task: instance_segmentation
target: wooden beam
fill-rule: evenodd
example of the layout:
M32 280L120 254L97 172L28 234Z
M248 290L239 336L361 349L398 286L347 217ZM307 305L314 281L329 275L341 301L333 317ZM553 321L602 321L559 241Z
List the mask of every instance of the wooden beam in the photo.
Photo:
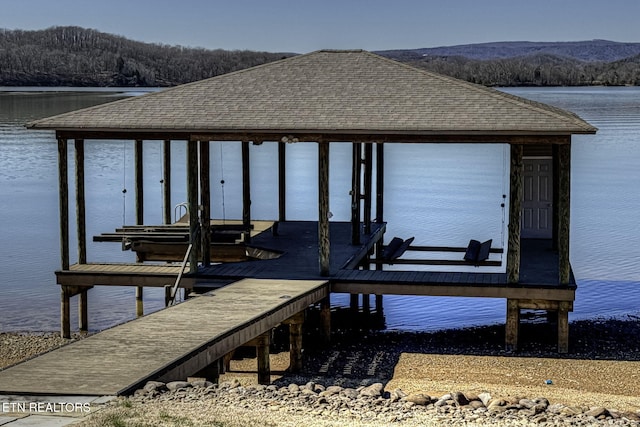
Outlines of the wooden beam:
M319 164L318 169L319 176L318 181L318 188L319 200L318 205L319 209L318 228L319 260L319 272L321 276L328 276L330 273L330 243L329 220L329 142L318 142L318 160Z
M135 141L134 151L135 175L135 202L136 224L144 224L144 200L143 169L143 141L139 139Z
M387 295L443 296L454 297L475 297L498 298L527 299L569 301L575 300L575 289L554 287L510 287L502 285L471 285L467 283L453 283L449 284L421 282L405 283L382 282L378 283L347 281L341 282L336 278L332 282L331 289L333 293L345 293L354 294L365 293Z
M200 175L200 204L201 208L200 217L200 223L202 228L201 233L201 259L204 266L209 266L211 262L211 235L210 230L211 224L210 220L211 216L210 212L211 208L210 183L210 142L206 141L199 142L200 147Z
M163 215L164 224L171 224L172 220L171 216L172 214L171 191L171 140L163 140L163 175L162 179L163 187Z
M75 173L76 189L75 193L76 197L76 212L77 234L78 258L78 263L83 264L87 262L86 222L85 185L84 140L78 139L74 142L75 148Z
M59 196L59 209L60 219L59 223L60 229L60 244L61 270L69 270L69 216L68 177L68 140L59 137L58 142L58 166Z
M361 169L362 163L361 154L362 144L359 142L352 142L352 175L351 198L351 242L354 246L360 244L360 212L361 200L360 196L361 190Z
M510 176L510 195L509 214L508 237L507 266L507 282L513 284L519 282L520 260L521 252L520 248L521 220L521 214L523 194L523 145L511 145Z
M250 231L251 221L251 201L250 178L250 162L249 141L242 141L242 180L243 202L243 207L242 216L244 232L244 241L248 243L251 241Z
M279 221L282 222L286 221L286 143L278 140L278 179L279 201Z
M190 272L194 274L197 270L197 265L199 257L198 249L201 241L197 233L198 227L198 167L198 141L187 141L187 165L186 169L187 175L187 200L189 219L189 229L190 241L193 246L190 256Z
M569 255L570 251L570 186L571 164L571 144L566 144L558 147L558 220L558 240L557 244L559 257L559 283L567 286L570 282L570 276L571 272Z

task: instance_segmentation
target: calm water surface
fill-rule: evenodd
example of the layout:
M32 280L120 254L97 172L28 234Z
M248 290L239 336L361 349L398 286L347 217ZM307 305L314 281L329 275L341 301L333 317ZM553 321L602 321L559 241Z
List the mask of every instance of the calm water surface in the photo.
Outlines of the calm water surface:
M640 229L637 225L640 208L640 88L525 88L506 91L571 110L600 129L596 136L575 136L572 151L572 181L571 260L579 286L572 319L640 314ZM0 331L46 331L59 329L59 290L53 273L59 266L57 178L57 148L53 132L27 130L22 124L34 119L138 94L140 92L87 91L43 92L41 88L22 93L0 87ZM389 223L387 236L415 237L418 245L466 246L469 239L504 241L504 212L500 205L506 190L508 150L502 145L406 145L386 148L385 215ZM87 142L86 147L87 236L92 236L133 222L133 146L131 141ZM389 329L426 330L504 322L505 304L504 300L385 296L385 315ZM316 219L317 167L315 144L288 145L288 216L292 219ZM219 143L212 145L213 216L238 219L241 215L240 149L236 143ZM277 145L251 146L252 178L252 212L256 219L277 218L277 171L271 166L277 157ZM134 288L96 287L89 292L90 329L101 329L134 317ZM331 209L334 221L350 219L350 144L331 144ZM160 144L149 142L145 144L145 223L162 222ZM185 200L183 143L173 143L172 200L174 204ZM134 261L130 252L121 252L118 243L89 243L88 261ZM162 290L145 289L145 311L160 309L164 299ZM335 296L334 305L348 304L346 296ZM123 197L122 188L131 189Z

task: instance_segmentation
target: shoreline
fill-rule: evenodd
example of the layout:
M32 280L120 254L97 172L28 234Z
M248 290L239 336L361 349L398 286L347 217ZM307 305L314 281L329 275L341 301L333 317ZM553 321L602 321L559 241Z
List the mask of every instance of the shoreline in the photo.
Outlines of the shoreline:
M385 394L399 390L407 396L427 395L434 401L457 391L471 396L485 393L504 399L525 398L529 399L546 398L550 405L561 405L585 412L596 407L601 407L640 418L640 318L631 315L624 319L595 319L571 322L570 354L560 355L555 352L553 328L546 324L523 324L520 352L508 353L503 349L504 326L498 325L433 332L335 331L332 346L322 349L307 345L303 371L295 375L285 372L288 365L288 353L281 350L271 354L272 386L279 390L312 382L323 387L337 386L352 390L381 383ZM228 425L243 425L226 422L226 417L236 418L242 414L245 425L259 425L258 420L271 416L275 425L286 425L285 420L273 416L273 401L237 395L216 404L200 401L184 393L178 401L169 395L139 396L119 399L82 421L81 425L98 425L114 413L141 413L139 422L175 412L197 426L213 414ZM63 340L55 333L0 333L0 370L18 357L26 358L58 347L74 340ZM256 361L253 355L240 352L231 365L231 371L220 376L221 384L235 384L239 389L250 390L257 386ZM278 412L287 419L296 419L308 425L340 425L340 415L330 423L311 411L287 404L288 394ZM395 420L403 425L412 425L420 419L413 411L411 417ZM188 400L195 400L208 410L189 410ZM365 421L352 414L348 420L367 425ZM256 402L244 405L248 399ZM242 402L242 411L236 411Z

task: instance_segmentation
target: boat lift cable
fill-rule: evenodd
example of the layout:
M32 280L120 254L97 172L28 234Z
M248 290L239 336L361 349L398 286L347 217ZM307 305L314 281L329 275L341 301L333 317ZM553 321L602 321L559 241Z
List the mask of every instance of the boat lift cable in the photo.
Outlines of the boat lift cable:
M509 145L503 143L503 159L502 190L502 194L501 209L502 213L501 234L501 244L502 252L500 257L502 261L505 250L505 237L506 215L506 200L507 196L506 191L507 182L506 184L507 174L507 150L509 149Z
M223 148L223 144L221 141L220 146L220 162L221 178L220 182L221 186L222 212L222 216L223 224L226 220L225 201L225 195L224 186L225 182L224 177L224 171Z
M123 184L122 188L123 206L122 225L124 226L126 223L126 195L127 191L126 186L126 141L123 141Z

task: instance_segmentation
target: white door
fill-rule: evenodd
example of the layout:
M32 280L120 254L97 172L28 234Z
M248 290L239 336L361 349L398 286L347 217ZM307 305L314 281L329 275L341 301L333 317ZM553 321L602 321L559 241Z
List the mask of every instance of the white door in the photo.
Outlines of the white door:
M552 158L524 158L524 196L523 200L521 238L551 239L553 231L553 183Z

